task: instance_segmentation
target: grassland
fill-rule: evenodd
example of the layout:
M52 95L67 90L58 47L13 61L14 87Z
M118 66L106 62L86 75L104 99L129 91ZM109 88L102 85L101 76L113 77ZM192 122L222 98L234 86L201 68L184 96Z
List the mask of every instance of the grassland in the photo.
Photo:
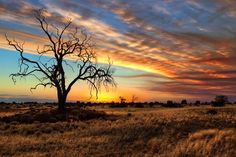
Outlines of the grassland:
M236 106L231 105L219 108L215 108L213 113L208 111L214 108L209 106L200 107L166 108L158 107L156 108L118 108L104 108L96 107L92 108L98 111L98 116L92 116L83 120L77 120L76 117L79 112L75 109L70 110L67 114L55 117L56 113L52 111L56 108L53 106L33 106L1 105L0 116L0 156L60 156L117 156L142 156L179 157L200 157L204 156L215 157L232 157L236 156ZM83 110L84 113L89 113L84 110L91 110L91 108ZM91 111L91 115L96 114Z

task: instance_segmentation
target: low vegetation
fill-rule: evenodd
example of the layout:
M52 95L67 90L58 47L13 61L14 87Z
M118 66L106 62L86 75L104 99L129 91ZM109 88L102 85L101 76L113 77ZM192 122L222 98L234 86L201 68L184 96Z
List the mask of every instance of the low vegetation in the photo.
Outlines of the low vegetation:
M164 108L165 107L141 108L119 108L99 107L95 106L82 108L79 109L75 107L65 112L66 117L56 119L57 113L55 113L56 106L50 105L24 105L20 106L14 105L1 105L0 116L0 156L82 156L134 156L187 157L198 157L202 156L227 157L235 156L236 152L236 107L232 105L227 105L223 107L202 106L198 107ZM23 116L27 116L34 119L30 122L23 122L18 120ZM34 117L33 115L39 115L43 113L43 116ZM91 117L86 117L89 115L95 115ZM44 117L44 121L39 120Z

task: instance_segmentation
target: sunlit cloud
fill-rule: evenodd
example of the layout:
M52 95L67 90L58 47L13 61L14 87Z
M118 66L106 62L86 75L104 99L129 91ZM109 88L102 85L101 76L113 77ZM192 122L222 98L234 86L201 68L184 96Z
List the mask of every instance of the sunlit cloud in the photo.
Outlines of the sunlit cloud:
M113 61L114 66L119 66L142 71L144 74L134 74L130 75L122 71L117 73L117 79L124 78L134 80L133 82L143 79L142 86L136 86L141 90L157 92L161 91L174 96L173 93L187 96L192 98L198 95L202 97L209 98L216 94L227 94L232 96L236 93L234 81L236 68L235 63L236 56L235 52L236 48L236 23L235 19L236 15L236 2L229 0L224 1L218 0L214 1L194 0L184 0L180 3L171 0L163 1L149 0L148 3L144 0L136 1L110 0L66 1L62 0L58 1L47 0L43 0L38 2L28 1L12 1L11 3L1 1L0 5L1 21L4 25L0 27L0 47L6 49L10 49L5 40L4 34L6 33L20 41L26 41L25 51L29 53L37 53L33 50L39 45L42 45L47 41L40 30L36 21L33 16L33 9L44 8L48 10L48 18L58 23L63 23L67 16L73 20L73 25L83 29L84 27L93 36L93 40L96 44L97 60L100 63L107 63L108 57ZM16 23L22 27L17 28L11 24ZM7 25L12 25L8 29ZM121 83L120 88L123 87Z

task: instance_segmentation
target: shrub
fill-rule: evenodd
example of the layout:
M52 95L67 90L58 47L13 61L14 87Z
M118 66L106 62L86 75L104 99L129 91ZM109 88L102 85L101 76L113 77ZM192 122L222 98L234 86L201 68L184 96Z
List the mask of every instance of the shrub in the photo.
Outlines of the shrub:
M228 97L223 95L220 95L215 97L215 101L213 102L212 103L213 107L214 106L220 107L226 105L224 104L228 102Z
M167 103L162 105L164 107L183 107L183 105L178 103L173 103L173 101L169 101L171 100L167 101Z
M199 106L201 103L198 99L195 103L196 106Z
M139 108L144 108L144 105L142 103L138 103L134 105L136 106L134 107Z
M183 105L187 105L187 99L186 101L185 99L181 101L182 106Z
M116 103L109 105L109 107L114 108L121 108L129 106L126 104L128 103Z

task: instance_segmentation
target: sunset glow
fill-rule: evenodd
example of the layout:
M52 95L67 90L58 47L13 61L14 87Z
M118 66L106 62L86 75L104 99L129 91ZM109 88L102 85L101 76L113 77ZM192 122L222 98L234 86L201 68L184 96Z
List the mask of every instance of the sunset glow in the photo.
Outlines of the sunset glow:
M132 95L136 95L139 101L160 101L188 99L193 100L211 100L217 95L227 95L231 101L236 101L236 2L228 0L183 0L179 1L171 0L131 0L127 1L119 0L74 0L68 1L60 0L56 1L52 0L27 0L11 1L0 0L0 80L1 84L0 89L0 101L28 101L32 100L43 101L52 101L56 100L56 91L51 88L40 88L31 93L29 89L35 84L36 80L31 78L23 79L18 79L15 85L9 76L12 73L17 72L19 55L13 48L8 46L5 38L5 34L21 42L25 41L25 51L30 58L37 57L37 47L46 44L47 40L40 28L32 13L34 9L44 8L48 10L47 17L57 21L61 21L71 18L74 26L85 29L91 34L95 47L97 55L97 62L101 65L106 65L109 57L113 65L114 75L117 86L107 90L102 88L97 100L94 92L92 99L87 85L85 82L78 82L68 97L69 101L91 101L104 102L119 101L119 95L124 97L130 102ZM73 72L67 71L67 78L70 79L74 78ZM68 58L68 62L73 62L73 58ZM43 59L47 60L50 55Z

